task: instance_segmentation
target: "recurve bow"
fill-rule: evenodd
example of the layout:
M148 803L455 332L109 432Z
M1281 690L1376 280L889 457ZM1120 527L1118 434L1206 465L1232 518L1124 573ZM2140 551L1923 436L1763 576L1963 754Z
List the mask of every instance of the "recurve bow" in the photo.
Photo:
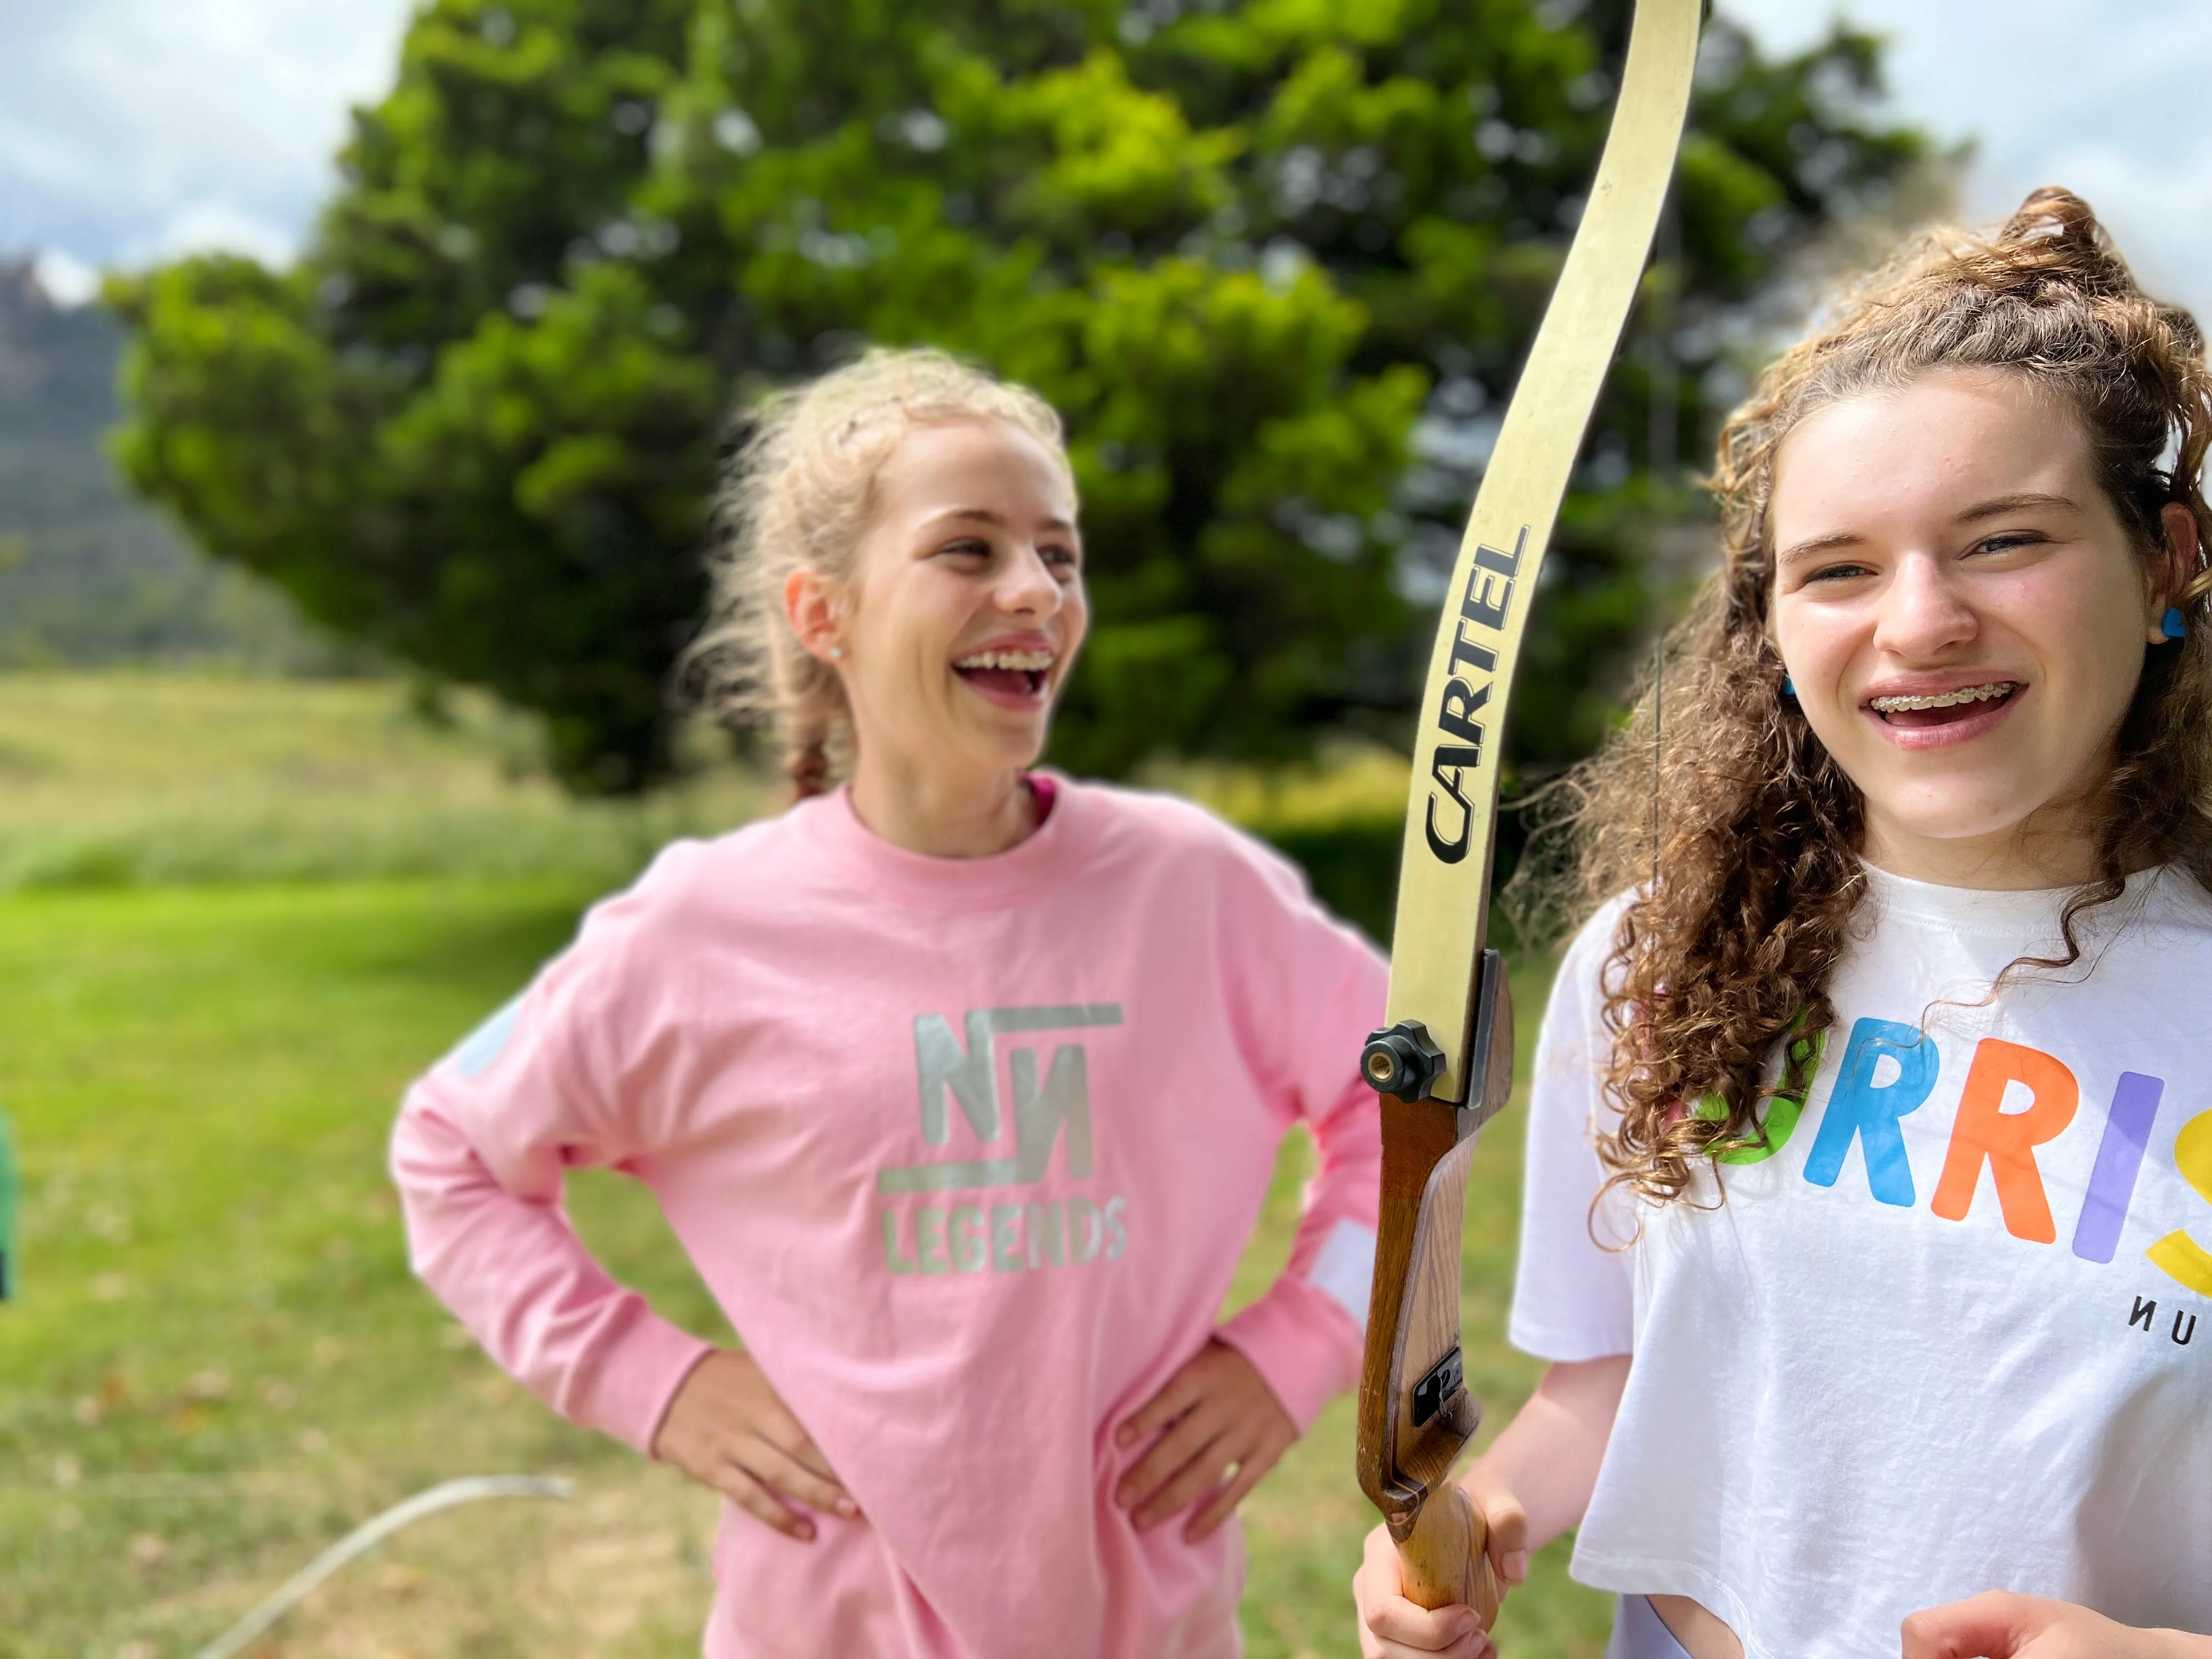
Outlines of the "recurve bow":
M1387 1019L1362 1052L1362 1075L1382 1096L1383 1158L1376 1267L1359 1401L1357 1464L1362 1489L1382 1512L1402 1558L1407 1595L1426 1607L1463 1601L1489 1620L1499 1602L1481 1520L1449 1475L1480 1419L1464 1382L1460 1340L1459 1275L1465 1183L1477 1132L1505 1103L1512 1077L1512 1014L1504 963L1486 945L1504 719L1540 562L1584 433L1636 291L1666 195L1686 112L1703 0L1638 0L1623 82L1594 188L1501 428L1455 565L1424 690L1397 897Z

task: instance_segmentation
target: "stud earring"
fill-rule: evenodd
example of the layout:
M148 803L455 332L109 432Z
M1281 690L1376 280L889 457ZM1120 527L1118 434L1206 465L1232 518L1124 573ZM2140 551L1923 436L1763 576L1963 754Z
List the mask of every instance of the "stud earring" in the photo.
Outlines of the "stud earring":
M1781 687L1782 696L1794 700L1796 696L1793 678L1785 673Z
M2187 623L2181 610L2178 607L2168 607L2161 617L2161 630L2166 641L2178 641L2185 637L2188 632Z
M842 660L845 653L844 647L841 645L833 644L830 648L829 654L833 660Z

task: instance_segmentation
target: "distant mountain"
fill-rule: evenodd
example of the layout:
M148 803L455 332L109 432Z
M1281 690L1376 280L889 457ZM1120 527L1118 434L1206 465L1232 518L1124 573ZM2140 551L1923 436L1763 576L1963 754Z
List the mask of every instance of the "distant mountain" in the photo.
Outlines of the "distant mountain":
M186 542L162 516L128 495L102 448L104 432L118 420L114 380L123 341L118 325L97 307L59 307L41 289L31 263L0 260L0 667L224 658L275 666L313 665L325 652L278 594L242 574L218 567Z

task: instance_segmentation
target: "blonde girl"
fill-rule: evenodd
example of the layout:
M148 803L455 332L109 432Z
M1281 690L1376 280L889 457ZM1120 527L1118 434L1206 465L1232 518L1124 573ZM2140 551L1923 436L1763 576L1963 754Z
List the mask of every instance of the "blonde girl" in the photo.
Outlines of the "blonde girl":
M717 617L703 659L732 713L776 722L799 799L789 811L716 841L672 846L634 887L593 908L574 945L410 1092L392 1150L418 1272L499 1361L569 1418L616 1435L724 1495L709 1656L1227 1656L1238 1650L1237 1504L1356 1370L1373 1240L1379 1133L1352 1059L1382 1006L1382 969L1371 946L1321 912L1284 860L1187 805L1036 770L1050 714L1087 631L1084 545L1058 418L1037 397L932 352L874 355L772 404L731 477ZM562 1171L608 1164L647 1183L745 1347L725 1352L665 1322L595 1263L561 1213ZM1289 1266L1267 1294L1225 1323L1218 1315L1288 1128L1312 1128L1320 1163Z

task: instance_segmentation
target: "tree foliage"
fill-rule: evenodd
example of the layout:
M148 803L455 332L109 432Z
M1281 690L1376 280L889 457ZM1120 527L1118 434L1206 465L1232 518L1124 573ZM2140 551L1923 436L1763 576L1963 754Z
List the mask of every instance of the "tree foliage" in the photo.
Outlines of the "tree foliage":
M641 787L666 769L670 665L697 620L709 482L731 407L873 342L942 343L1040 387L1068 416L1084 501L1097 628L1055 731L1055 757L1080 769L1117 773L1155 750L1279 758L1334 726L1396 732L1417 690L1431 614L1498 418L1594 173L1626 37L1628 0L436 0L410 26L396 90L356 118L339 190L303 260L281 274L222 256L190 259L110 289L134 330L120 455L137 488L169 505L210 550L273 577L322 622L548 715L556 765L580 787ZM1679 175L1674 252L1647 277L1647 311L1600 412L1523 672L1516 750L1539 762L1586 750L1604 718L1592 674L1638 632L1651 527L1678 510L1668 432L1697 433L1729 383L1740 317L1791 248L1891 181L1919 143L1868 118L1875 49L1850 33L1779 63L1713 21Z

